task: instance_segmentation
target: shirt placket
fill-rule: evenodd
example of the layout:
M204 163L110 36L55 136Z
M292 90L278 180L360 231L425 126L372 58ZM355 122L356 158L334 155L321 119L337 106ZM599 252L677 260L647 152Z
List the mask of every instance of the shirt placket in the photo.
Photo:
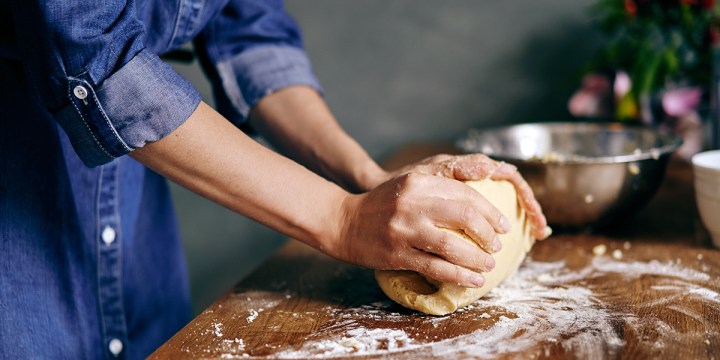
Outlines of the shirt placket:
M100 167L100 175L99 192L97 201L98 215L98 247L99 251L98 262L98 286L103 334L104 351L108 358L123 358L123 349L127 340L127 332L122 298L121 277L122 273L121 242L118 189L118 161L116 160Z

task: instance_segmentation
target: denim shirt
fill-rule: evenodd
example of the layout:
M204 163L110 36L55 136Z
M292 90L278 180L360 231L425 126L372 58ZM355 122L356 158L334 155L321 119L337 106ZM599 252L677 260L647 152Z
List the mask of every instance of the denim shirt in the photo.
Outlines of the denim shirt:
M144 358L187 322L190 314L187 278L183 255L166 181L124 154L169 134L186 120L202 100L193 86L158 57L192 40L212 85L220 112L237 125L244 122L252 106L264 96L289 85L307 85L321 91L302 46L299 30L277 0L128 0L11 0L0 2L0 358Z

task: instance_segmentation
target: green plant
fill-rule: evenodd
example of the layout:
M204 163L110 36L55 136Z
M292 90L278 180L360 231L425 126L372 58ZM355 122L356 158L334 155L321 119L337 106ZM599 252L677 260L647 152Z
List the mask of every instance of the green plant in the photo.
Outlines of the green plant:
M714 0L599 0L594 8L599 26L606 36L607 41L597 60L593 64L594 71L601 69L613 71L623 71L628 74L632 85L631 90L616 101L615 116L620 119L637 119L639 115L639 105L642 98L672 86L688 86L699 87L706 92L709 87L712 74L712 55L713 47L720 39L718 27L720 16Z

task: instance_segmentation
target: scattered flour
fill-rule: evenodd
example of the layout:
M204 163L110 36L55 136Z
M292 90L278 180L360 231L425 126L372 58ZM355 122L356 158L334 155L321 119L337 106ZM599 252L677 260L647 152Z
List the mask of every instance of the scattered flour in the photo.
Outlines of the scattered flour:
M648 262L633 261L631 262L620 262L605 258L593 258L591 267L596 271L600 273L614 273L623 274L628 278L636 278L645 275L651 275L662 276L690 281L698 281L705 282L710 280L710 275L693 269L680 266L672 262L661 262L657 260L652 260Z
M223 339L219 350L223 352L223 355L231 355L235 356L244 354L245 347L244 340L237 338L232 339Z
M259 312L251 309L250 311L249 309L249 316L247 316L246 320L248 324L253 322L259 315Z
M283 298L278 296L277 292L260 290L248 290L243 292L241 296L237 295L233 295L233 301L241 302L243 306L249 306L253 308L271 308L276 306L283 301ZM284 294L284 299L289 299L293 296L289 294Z
M283 350L272 355L278 358L331 358L397 354L409 351L418 356L454 356L471 355L478 358L492 358L504 355L518 354L540 343L561 347L581 358L592 358L617 355L624 342L615 329L618 324L626 324L637 329L651 329L658 338L668 339L677 335L674 329L661 319L635 316L632 312L618 313L601 300L604 294L593 291L587 284L587 280L608 277L630 280L650 276L655 282L649 289L659 294L639 306L663 306L699 321L705 321L703 315L676 305L674 299L680 296L691 296L700 301L720 302L719 288L710 289L700 283L710 283L710 275L680 265L674 262L640 261L622 262L607 256L595 256L587 267L576 270L567 269L564 262L544 262L528 259L516 273L485 297L466 308L464 312L441 317L400 314L389 311L393 304L388 300L378 301L355 308L325 307L339 321L319 331L314 338L310 338L297 348ZM438 328L451 319L460 317L470 325L475 324L468 333L448 338L430 338L423 331L408 327L409 317L416 323ZM382 327L368 328L376 319Z
M595 246L592 248L593 255L598 256L603 256L607 251L607 246L604 244L599 244Z
M720 295L719 293L706 288L695 288L688 290L689 295L690 294L694 294L699 295L709 300L720 303Z
M215 322L211 324L213 334L217 337L222 337L223 335L222 331L223 327L223 324L221 323Z

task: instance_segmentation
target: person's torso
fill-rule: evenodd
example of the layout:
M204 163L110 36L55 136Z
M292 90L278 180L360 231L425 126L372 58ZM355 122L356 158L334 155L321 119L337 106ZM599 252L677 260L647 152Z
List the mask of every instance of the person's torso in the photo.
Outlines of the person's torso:
M145 24L145 44L148 49L155 53L160 55L176 49L192 40L219 11L226 5L229 0L177 0L173 1L153 0L135 0L135 10L137 17ZM13 20L11 3L3 0L0 4L0 57L18 59L18 46L24 46L16 41ZM81 12L76 16L82 16Z
M135 358L146 355L186 322L189 315L189 292L183 254L166 181L126 155L96 168L87 168L78 158L63 131L35 97L18 61L18 45L14 34L9 2L0 2L0 109L0 194L0 358L33 357L93 358L114 356ZM135 11L146 27L146 46L159 55L191 41L228 0L184 0L172 2L153 0L139 0Z

